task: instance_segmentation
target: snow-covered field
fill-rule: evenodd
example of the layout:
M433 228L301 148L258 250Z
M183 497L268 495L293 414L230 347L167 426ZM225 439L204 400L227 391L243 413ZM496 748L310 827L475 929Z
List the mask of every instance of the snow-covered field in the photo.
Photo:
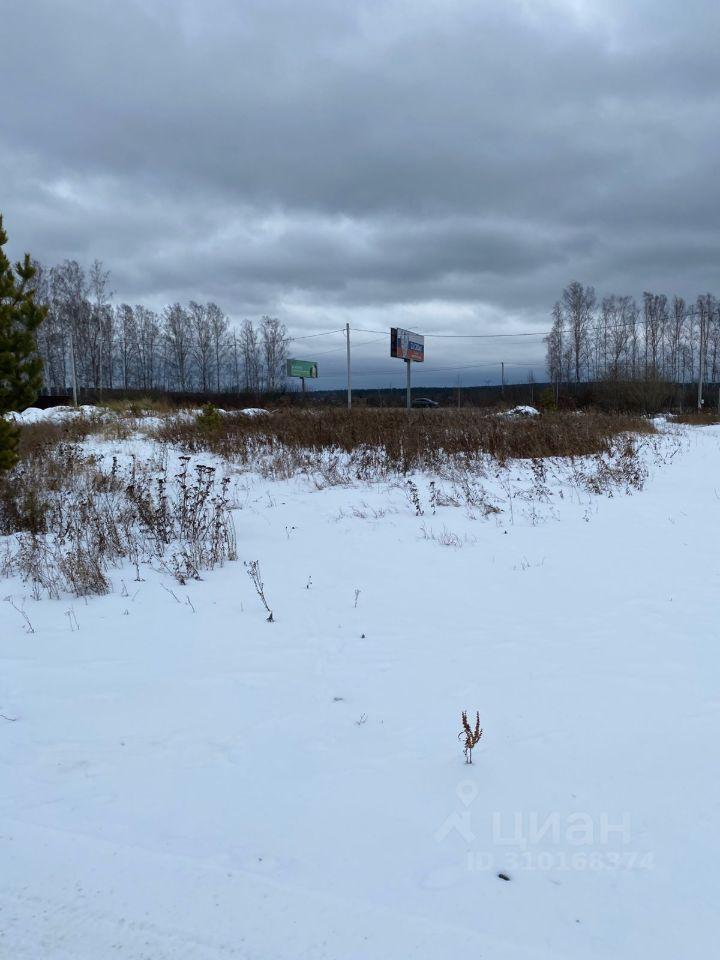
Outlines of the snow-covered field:
M647 453L648 479L642 492L592 495L554 475L540 504L521 496L525 465L487 480L497 514L435 503L429 477L413 477L422 516L403 482L323 487L301 478L280 482L241 472L231 478L239 558L185 586L152 569L112 571L113 593L95 599L34 600L20 579L1 580L0 651L0 957L15 960L213 960L449 958L702 958L714 956L718 934L720 689L718 520L720 516L720 428L668 428L661 458ZM484 734L468 767L458 736L461 710L479 711ZM147 439L89 443L108 457L147 453ZM242 562L258 560L274 622L270 623Z

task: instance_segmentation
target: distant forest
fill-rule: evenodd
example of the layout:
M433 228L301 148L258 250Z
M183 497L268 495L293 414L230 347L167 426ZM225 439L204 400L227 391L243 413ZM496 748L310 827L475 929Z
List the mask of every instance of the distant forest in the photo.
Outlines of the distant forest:
M285 324L270 315L232 327L222 309L215 303L172 303L157 313L142 305L113 304L108 271L97 259L87 272L73 259L49 268L37 263L37 299L49 309L38 335L38 349L43 362L44 393L65 394L73 385L73 371L79 389L98 393L104 390L198 393L242 392L248 394L278 393L285 388L285 366L289 341ZM715 296L707 293L688 304L682 297L644 292L641 305L631 296L608 295L599 300L593 288L574 281L567 286L552 311L552 330L545 340L548 380L555 385L589 382L661 381L677 384L696 382L701 372L704 383L717 383L720 378L720 307Z
M38 300L48 307L48 315L38 334L38 347L43 363L44 390L48 393L65 393L73 384L73 367L78 388L88 390L194 391L199 392L243 391L255 394L278 392L284 386L287 345L287 328L276 318L264 316L257 323L247 319L235 330L217 303L172 303L158 313L141 305L113 304L109 284L109 273L97 259L87 273L75 260L67 260L51 269L37 263L36 290Z
M592 287L573 281L564 290L561 299L554 305L552 331L546 339L548 375L553 383L578 383L584 381L643 381L661 380L671 383L697 382L700 373L704 382L717 383L720 360L720 313L718 301L711 293L698 296L696 302L689 305L682 297L644 292L641 306L630 296L609 295L599 301Z

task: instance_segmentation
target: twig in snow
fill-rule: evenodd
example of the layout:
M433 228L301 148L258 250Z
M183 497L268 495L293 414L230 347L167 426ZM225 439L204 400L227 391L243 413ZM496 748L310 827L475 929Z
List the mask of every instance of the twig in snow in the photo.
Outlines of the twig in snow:
M262 579L258 560L248 562L244 563L247 572L255 588L256 592L268 614L266 618L267 622L274 622L274 618L273 613L269 605L264 592L264 584Z
M161 583L161 587L169 594L172 596L176 603L180 604L181 602L173 590Z
M34 628L27 614L23 608L17 606L12 597L7 597L6 600L23 618L25 622L25 629L27 633L34 634L35 632Z

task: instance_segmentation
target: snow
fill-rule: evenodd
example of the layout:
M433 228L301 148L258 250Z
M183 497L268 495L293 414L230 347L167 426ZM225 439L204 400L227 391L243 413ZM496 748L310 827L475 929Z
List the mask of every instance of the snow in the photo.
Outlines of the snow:
M26 425L44 422L61 423L70 419L82 418L91 419L114 419L115 415L109 408L87 405L79 405L78 407L68 406L58 406L45 409L30 406L20 413L12 412L6 415L7 419L20 424ZM144 427L153 426L158 426L163 423L163 418L155 415L150 411L145 411L139 416L131 419L141 421ZM203 412L204 408L182 408L172 415L179 419L189 421L194 419ZM251 407L242 409L238 413L248 417L255 417L269 415L270 411L264 408ZM218 408L217 412L221 415L229 415L235 412Z
M528 405L518 405L509 410L500 412L498 416L513 418L522 418L539 416L540 412L535 407Z
M715 758L720 731L717 545L720 428L666 427L664 461L647 454L650 474L643 492L585 495L558 472L548 504L535 505L521 495L528 469L521 463L487 479L488 494L503 512L485 519L466 507L430 505L430 477L414 476L425 515L418 517L402 481L325 487L304 477L275 483L252 473L232 473L240 560L259 560L275 623L269 623L241 562L232 563L183 588L158 571L114 571L114 593L93 600L32 601L20 581L3 581L2 593L28 614L34 633L10 603L0 603L0 748L3 766L0 799L0 955L19 960L93 960L113 956L159 960L487 957L500 960L711 957L716 947L720 801ZM457 738L461 710L479 712L485 734L467 767ZM149 440L90 441L105 456L149 453Z
M81 417L92 418L107 417L111 415L109 409L88 405L79 405L78 407L66 406L60 406L44 409L29 407L19 413L11 413L6 416L15 422L26 425L43 422L60 422Z

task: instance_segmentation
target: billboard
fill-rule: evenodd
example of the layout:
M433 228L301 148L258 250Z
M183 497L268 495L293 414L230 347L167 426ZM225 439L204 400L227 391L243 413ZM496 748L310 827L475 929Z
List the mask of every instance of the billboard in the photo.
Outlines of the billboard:
M286 373L288 377L295 377L315 379L318 378L318 362L294 359L288 359L286 365Z
M402 328L391 328L391 356L407 360L418 362L424 362L424 338L423 336Z

